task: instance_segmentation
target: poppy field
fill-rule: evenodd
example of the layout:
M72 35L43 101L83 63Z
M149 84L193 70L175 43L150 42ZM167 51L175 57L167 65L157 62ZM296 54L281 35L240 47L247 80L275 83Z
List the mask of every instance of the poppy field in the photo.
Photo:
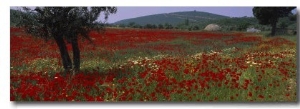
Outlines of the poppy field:
M19 28L10 28L10 101L103 101L107 102L130 101L189 101L212 102L276 102L274 101L295 102L298 100L297 85L296 44L297 46L296 36L286 36L266 37L259 34L235 32L215 32L170 30L148 29L130 29L108 28L102 34L94 31L89 33L93 43L81 38L79 44L81 52L81 61L80 72L75 74L70 73L64 74L59 50L56 44L53 40L46 41L29 35ZM67 44L68 49L71 53L71 44Z

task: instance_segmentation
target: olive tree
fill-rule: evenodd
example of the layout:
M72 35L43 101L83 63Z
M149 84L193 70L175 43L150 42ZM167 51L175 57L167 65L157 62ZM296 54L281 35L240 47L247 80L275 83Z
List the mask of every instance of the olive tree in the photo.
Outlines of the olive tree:
M22 22L18 25L25 28L27 32L34 36L43 38L47 40L54 39L59 49L61 56L63 67L66 72L73 70L74 71L79 71L80 67L80 51L78 45L78 37L83 37L91 41L92 41L88 35L90 31L95 30L102 31L104 28L104 23L108 19L108 15L116 13L117 9L116 7L37 7L33 9L24 7L22 11L26 13L22 17ZM66 45L66 41L72 44L73 56L73 65L70 57L68 53ZM99 16L104 14L104 22L98 21Z
M271 31L271 36L274 36L276 31L276 25L278 21L279 18L288 16L289 15L290 15L292 10L296 8L297 7L255 7L251 10L253 11L253 15L258 19L260 24L264 25L268 25L270 24L272 28Z

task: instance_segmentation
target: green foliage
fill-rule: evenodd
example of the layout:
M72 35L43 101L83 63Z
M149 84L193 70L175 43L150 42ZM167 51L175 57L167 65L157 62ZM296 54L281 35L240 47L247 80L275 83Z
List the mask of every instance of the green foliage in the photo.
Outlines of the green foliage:
M279 18L286 17L290 15L291 15L291 11L297 7L254 7L253 9L253 13L255 17L259 20L259 24L265 25L269 25L269 23L272 27L271 32L271 36L273 36L275 35L277 23ZM285 28L287 25L284 23L282 23L279 25Z
M241 30L245 30L250 26L248 25L252 25L251 24L247 22L243 22L239 24L237 28L238 30L243 31Z
M10 26L13 27L17 26L20 22L21 22L22 18L21 16L25 14L25 13L22 12L17 10L10 9Z
M292 26L297 24L297 21L295 21L292 19L289 18L291 17L281 17L283 18L279 18L277 27L291 29L296 29L296 27L295 25L294 27Z
M173 26L171 24L167 23L165 23L164 26L165 29L173 29Z
M158 27L158 29L163 29L165 27L161 24L159 24Z
M146 24L144 27L144 28L149 29L154 29L159 28L154 24Z
M125 28L127 26L124 24L120 24L119 27Z
M291 15L291 10L295 9L297 7L254 7L253 10L253 15L258 19L260 24L265 25L267 25L278 21L278 18L285 17L289 15L290 13Z
M229 31L244 31L248 28L251 27L255 27L259 29L263 28L258 24L258 23L257 19L256 19L252 17L242 17L238 18L232 18L222 19L212 22L208 22L211 23L215 23L221 26L222 28L222 30Z
M130 27L134 27L135 23L136 22L131 22L127 25Z
M189 24L189 19L186 19L185 21L185 25L188 26Z
M34 35L34 36L46 38L53 37L57 37L57 35L61 35L65 37L66 39L70 39L73 37L78 37L76 36L80 34L80 35L85 37L88 38L88 32L93 29L101 29L103 24L99 21L97 21L98 17L99 17L101 12L104 12L105 18L106 19L107 19L109 14L111 13L115 13L117 8L113 7L90 7L92 8L84 7L37 7L33 10L25 7L24 6L23 11L25 14L20 16L22 19L20 26L22 26L26 28L27 32Z
M297 19L297 14L292 14L294 15L291 15L288 17L290 21L296 21Z

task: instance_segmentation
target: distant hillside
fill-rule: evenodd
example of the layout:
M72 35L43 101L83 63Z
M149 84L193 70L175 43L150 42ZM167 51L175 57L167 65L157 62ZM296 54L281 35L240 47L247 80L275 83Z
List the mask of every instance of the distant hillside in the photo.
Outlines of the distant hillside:
M189 11L185 12L180 12L168 13L151 15L134 18L118 21L112 24L120 25L118 24L128 24L132 22L133 22L136 24L142 25L151 24L155 24L155 25L168 23L175 26L176 25L182 23L186 20L188 19L190 23L208 22L209 21L222 19L226 18L230 18L228 16L224 16L210 13L205 12L193 11Z

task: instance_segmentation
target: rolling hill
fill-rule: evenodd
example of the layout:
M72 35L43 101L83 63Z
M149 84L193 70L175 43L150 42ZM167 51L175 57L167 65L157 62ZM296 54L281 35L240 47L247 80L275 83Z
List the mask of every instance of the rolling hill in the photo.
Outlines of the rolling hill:
M167 24L166 23L173 25L174 28L188 30L192 29L194 30L201 29L199 30L204 29L207 25L212 23L217 24L222 27L222 30L227 31L244 31L249 27L254 27L263 31L268 31L271 29L270 25L260 25L255 17L231 17L220 15L205 12L193 11L187 11L183 12L179 12L169 13L157 14L128 19L121 20L116 22L112 24L112 26L116 26L116 25L121 27L121 24L125 25L124 27L143 28L147 27L147 24L154 25L158 26L156 27L160 29L159 24L163 25L163 28L168 29L166 25L163 24ZM292 21L290 17L296 16L294 15L292 16L285 17L279 19L277 25L280 28L295 29L297 28L297 24L296 20ZM27 14L18 10L10 9L10 26L13 27L17 27L21 20L22 20L20 16L25 14ZM133 22L135 26L128 26L128 25ZM189 23L190 24L185 24L188 19Z
M188 18L189 22L193 23L208 22L214 20L218 20L226 18L230 18L231 17L219 15L205 12L193 11L186 11L184 12L177 12L171 13L157 14L145 16L134 18L121 20L114 23L112 23L116 25L123 24L128 24L132 22L133 22L136 24L143 25L150 24L154 24L158 25L159 24L163 24L168 23L172 25L176 25L185 22Z

